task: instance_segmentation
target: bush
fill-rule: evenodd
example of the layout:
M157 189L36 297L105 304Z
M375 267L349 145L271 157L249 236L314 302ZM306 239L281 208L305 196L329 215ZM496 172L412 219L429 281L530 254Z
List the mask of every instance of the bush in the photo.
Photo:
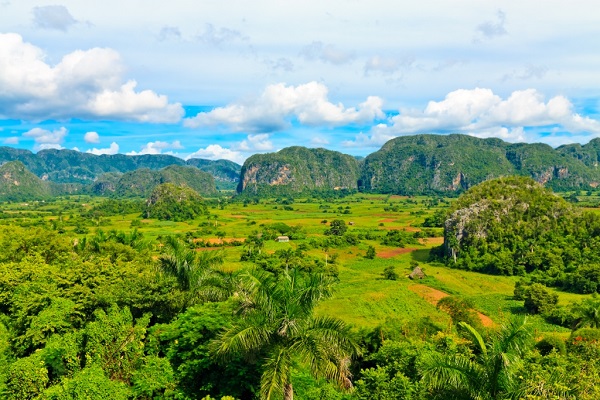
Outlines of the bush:
M382 274L384 278L384 279L391 280L397 280L399 276L396 272L394 266L389 266L385 268Z
M524 306L527 311L532 314L547 313L551 312L558 302L558 295L549 291L544 285L538 283L534 283L526 289Z
M554 335L550 335L542 338L535 346L542 355L545 356L549 354L554 350L559 354L564 355L566 354L566 346L565 342L561 337Z

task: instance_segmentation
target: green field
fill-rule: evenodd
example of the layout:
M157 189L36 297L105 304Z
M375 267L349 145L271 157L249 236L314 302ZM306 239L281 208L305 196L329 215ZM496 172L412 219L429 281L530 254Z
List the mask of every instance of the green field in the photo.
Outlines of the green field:
M231 271L251 267L252 263L239 261L243 246L232 246L227 243L233 240L242 241L249 235L273 223L282 222L290 226L300 226L307 238L282 244L272 240L265 243L264 251L272 253L280 249L295 248L315 238L322 238L331 220L342 219L347 223L349 233L361 234L370 233L380 236L393 229L417 232L426 217L447 206L452 199L439 204L428 197L408 197L360 194L334 200L296 199L292 202L272 199L246 203L232 202L225 199L209 199L209 215L191 221L177 222L142 219L138 213L132 214L90 217L82 215L106 199L85 196L62 198L49 202L17 203L4 203L2 209L4 218L0 222L5 225L16 224L26 226L54 222L64 235L76 238L92 235L99 230L132 231L132 225L148 239L153 241L158 237L168 235L188 236L223 249L225 254L224 270ZM358 245L348 245L327 250L311 248L307 254L325 261L334 260L339 279L334 297L320 304L318 314L336 316L358 328L371 328L388 323L410 324L420 320L430 320L442 327L448 325L449 317L415 292L415 282L408 279L412 263L417 262L427 275L423 284L451 295L459 295L470 299L482 313L488 316L497 324L501 324L510 314L523 312L522 303L512 299L515 277L493 276L454 269L428 262L429 249L442 243L441 229L436 229L437 237L421 239L419 244L402 249L381 244L379 238L372 240L362 239ZM532 317L536 330L568 332L567 329L545 323L540 317ZM579 301L586 296L556 291L560 299L559 304L566 305ZM384 267L394 266L399 276L399 280L384 280L382 274ZM369 246L374 246L377 255L373 261L364 257ZM87 234L76 234L76 226L84 226ZM197 251L211 251L215 248L202 247Z

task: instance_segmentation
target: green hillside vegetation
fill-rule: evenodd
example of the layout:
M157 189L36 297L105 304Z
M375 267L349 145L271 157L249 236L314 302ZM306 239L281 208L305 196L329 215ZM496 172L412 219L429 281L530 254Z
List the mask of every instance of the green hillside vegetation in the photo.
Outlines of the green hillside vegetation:
M441 213L472 201L359 193L343 197L304 196L291 198L206 200L202 212L179 221L140 217L140 200L78 195L30 202L3 203L0 218L0 367L0 399L101 399L253 400L257 399L336 400L396 399L429 400L452 399L547 399L594 400L600 397L600 300L594 296L567 292L509 275L492 275L446 266L429 258L429 250L442 243L442 228L434 228ZM539 213L554 209L577 216L588 212L563 201L531 182L515 180L484 191L491 200L501 203L507 192L531 191L531 199L545 196ZM197 197L194 190L165 184L157 189L157 199L181 192ZM421 279L407 279L417 265L426 275ZM289 242L274 240L285 233ZM590 197L579 192L582 204Z
M182 159L171 155L146 155L132 156L120 154L99 156L66 149L58 150L54 149L42 150L35 154L29 151L7 147L0 147L0 164L10 161L20 161L32 172L39 177L53 182L89 184L97 180L101 175L109 173L117 173L121 174L142 168L157 170L173 165L183 166L187 165L192 166L209 173L219 181L233 183L238 181L241 166L228 160L215 160L191 159L186 162Z
M596 148L600 142L596 140L584 146L576 145L564 146L555 150L546 144L510 144L498 139L481 139L463 135L454 134L450 135L422 135L398 137L389 141L378 151L365 158L358 189L370 192L403 194L408 195L434 193L450 194L463 191L485 180L502 176L517 175L529 176L555 190L569 190L594 187L600 182L600 172L597 167L599 158Z
M535 281L581 293L592 293L600 290L600 219L597 214L584 211L568 203L530 178L520 177L508 177L485 182L470 189L454 202L445 221L444 240L444 250L448 265L469 270L494 274L517 275L530 275Z
M209 174L194 167L172 165L157 171L146 168L141 168L121 175L109 174L102 175L91 187L92 192L97 195L110 195L114 197L148 197L155 187L163 183L172 183L179 186L185 185L193 189L203 196L215 196L219 193L216 189L214 178Z
M47 198L51 195L51 191L49 183L42 180L28 170L23 163L17 161L13 161L0 166L0 199L4 201L16 201Z
M159 220L180 221L190 220L207 213L207 209L201 196L191 188L184 186L179 186L172 183L164 183L155 187L147 200L144 215L147 218L154 218Z
M283 149L276 153L260 154L254 155L247 159L242 168L238 192L249 195L273 196L345 189L346 190L356 190L359 173L358 161L352 157L341 153L320 148L316 149L310 149L296 146Z

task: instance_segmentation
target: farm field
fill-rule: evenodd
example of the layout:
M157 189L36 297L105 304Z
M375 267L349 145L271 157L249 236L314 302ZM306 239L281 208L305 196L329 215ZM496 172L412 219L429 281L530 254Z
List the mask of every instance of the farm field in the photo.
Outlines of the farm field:
M223 250L225 271L234 272L253 264L246 261L240 261L246 238L274 224L283 223L291 227L299 227L304 234L304 238L283 243L272 240L265 241L263 251L268 253L305 246L307 255L321 260L337 270L338 281L333 297L320 304L316 311L320 315L336 316L360 330L390 324L415 329L429 321L440 326L450 326L450 317L436 308L435 303L444 295L457 295L469 299L486 320L485 324L495 326L503 323L511 313L524 313L523 302L512 299L516 277L486 275L447 267L438 263L429 263L429 249L443 243L442 230L438 228L427 228L427 237L419 238L417 243L401 247L382 244L381 237L391 230L405 231L411 234L421 231L424 220L449 205L451 199L439 201L432 198L357 194L339 199L279 199L239 202L232 202L225 198L209 199L209 214L186 222L161 221L141 218L140 212L115 215L89 214L92 209L107 199L78 196L57 199L49 202L3 204L1 225L33 226L37 224L50 223L65 236L79 239L102 232L118 231L131 232L134 228L148 241L155 243L157 238L173 234L197 243L197 252ZM323 238L330 222L337 219L345 222L349 233L362 238L356 243L325 249L314 246L314 241ZM546 323L541 317L531 316L536 331L569 333L568 329ZM551 290L559 295L559 305L568 305L582 300L587 296ZM406 277L416 265L423 269L427 277L421 281L412 281ZM399 275L397 280L384 279L383 270L391 265ZM375 259L369 259L364 256L371 245L375 250Z

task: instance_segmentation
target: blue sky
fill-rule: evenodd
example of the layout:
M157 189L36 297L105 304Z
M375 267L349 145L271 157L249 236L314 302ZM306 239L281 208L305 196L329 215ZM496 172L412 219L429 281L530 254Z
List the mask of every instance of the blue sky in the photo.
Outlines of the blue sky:
M405 2L377 0L282 1L106 0L100 2L73 0L0 0L0 144L38 151L45 148L65 148L102 154L173 154L181 157L226 158L241 163L253 153L275 151L291 145L322 147L355 155L367 155L394 137L419 133L463 133L481 137L498 137L511 142L544 142L554 146L574 142L585 143L600 135L600 19L595 2L587 0L534 2L469 0Z

